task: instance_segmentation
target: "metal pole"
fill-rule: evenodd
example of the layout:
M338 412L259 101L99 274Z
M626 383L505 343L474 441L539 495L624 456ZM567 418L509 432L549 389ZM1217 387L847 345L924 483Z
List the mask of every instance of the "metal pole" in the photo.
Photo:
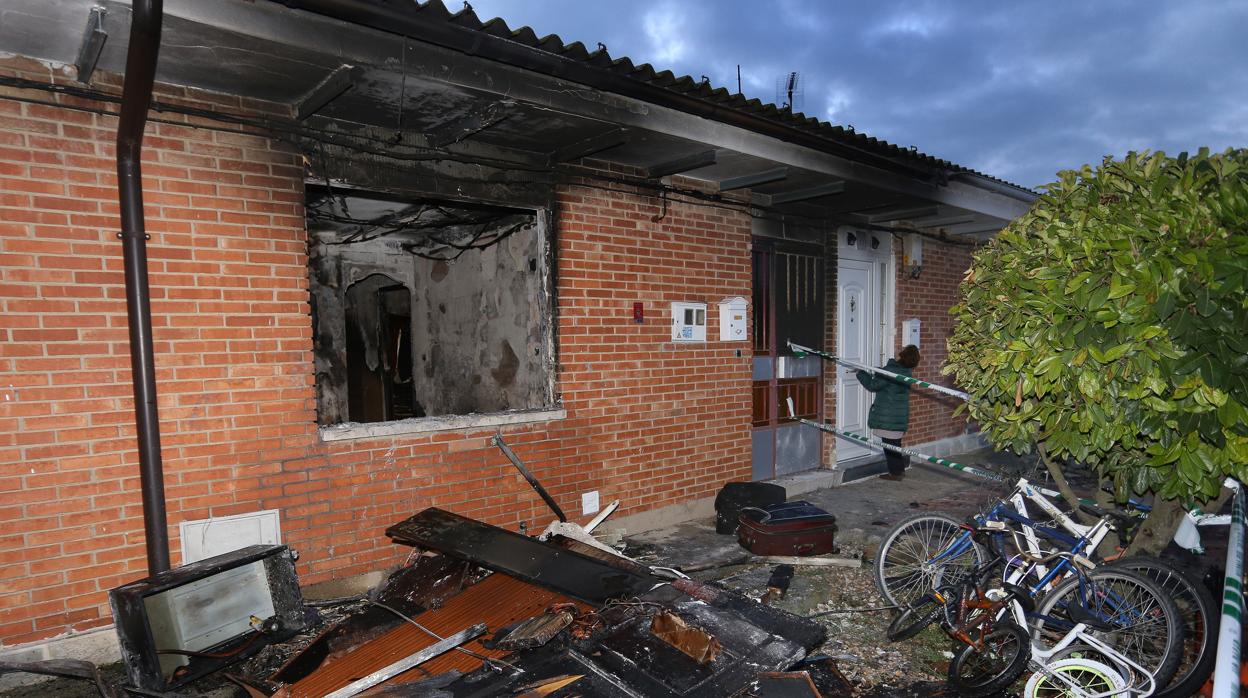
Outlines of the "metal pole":
M527 468L510 447L505 443L500 435L495 435L492 439L493 444L498 447L517 469L557 517L560 522L567 522L568 520L565 514L554 499L531 472Z
M162 28L163 0L134 0L122 98L116 141L116 154L121 225L120 239L122 243L135 414L148 567L149 575L168 570L170 562L157 401L147 260L140 161L144 128L151 99Z
M1006 482L1006 478L1001 475L946 459L921 453L911 449L873 441L868 437L835 428L831 426L795 416L793 401L790 397L787 401L791 418L795 421L848 440L870 447L899 453L976 476L995 481ZM1061 493L1043 488L1035 487L1036 492L1048 497L1059 497ZM1080 503L1095 504L1093 500L1080 498Z
M483 634L488 627L483 623L479 623L420 650L409 656L394 662L363 677L350 683L343 687L326 695L325 698L350 698L392 678L430 659L457 647Z
M1215 669L1213 677L1213 698L1238 698L1240 691L1242 618L1244 606L1243 586L1244 570L1244 509L1242 485L1234 481L1232 513L1232 522L1230 527L1224 579L1223 601L1218 639Z
M967 393L943 386L916 379L879 368L869 366L837 357L825 352L793 343L787 342L790 349L800 354L810 354L852 368L886 376L902 382L930 389L955 397L964 401L970 401Z

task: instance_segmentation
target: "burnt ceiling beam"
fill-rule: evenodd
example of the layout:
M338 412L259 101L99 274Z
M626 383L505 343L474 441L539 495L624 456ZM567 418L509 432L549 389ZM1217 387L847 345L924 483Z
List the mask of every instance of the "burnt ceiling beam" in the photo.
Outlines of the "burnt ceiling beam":
M583 158L614 148L627 142L627 134L625 129L619 128L614 128L603 133L594 135L575 142L560 146L549 154L549 163L555 163L566 162Z
M715 150L708 150L656 164L646 169L646 178L656 179L666 176L678 174L713 165L717 163L717 155Z
M775 205L798 202L843 193L845 188L845 181L836 181L812 187L773 194L768 197L770 205Z
M315 114L336 98L352 88L359 79L362 72L360 68L347 64L343 64L333 71L301 98L297 101L296 108L297 119L303 121Z
M85 30L75 64L76 70L76 80L84 84L88 83L95 69L108 36L103 27L103 21L106 9L98 6L90 9Z
M721 192L729 191L757 186L786 179L789 174L789 167L780 167L737 177L725 179L719 182L719 188Z
M482 106L473 108L461 116L438 124L425 130L424 134L430 146L438 148L457 143L491 127L507 118L506 107L511 106L510 102L491 102Z
M940 206L921 206L909 208L892 209L873 213L865 213L868 223L876 224L906 220L912 221L919 218L928 218L940 214Z
M483 203L514 208L541 209L551 207L553 199L553 187L549 175L533 171L499 172L482 180L480 168L473 165L451 162L408 162L397 164L373 157L331 157L326 164L328 172L321 170L320 158L314 158L305 183L312 186L323 185L327 178L335 180L334 189L340 193L356 190L364 192L381 192L395 196L473 203ZM342 182L351 182L351 187Z
M478 140L469 139L448 146L444 149L453 155L471 159L482 159L495 168L503 167L507 163L525 169L546 171L550 164L546 153L524 150L491 144ZM376 140L403 145L417 149L434 147L425 134L372 125L360 125L334 119L321 115L312 117L316 125L330 135L350 141L353 136L364 136ZM316 151L317 143L309 141L306 146ZM392 150L391 155L396 155L402 160L401 153Z

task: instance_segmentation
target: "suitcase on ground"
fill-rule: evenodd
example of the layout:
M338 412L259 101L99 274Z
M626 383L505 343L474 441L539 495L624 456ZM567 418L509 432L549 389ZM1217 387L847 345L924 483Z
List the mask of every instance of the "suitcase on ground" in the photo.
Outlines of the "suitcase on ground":
M806 501L794 501L760 507L748 507L742 510L737 531L739 543L748 550L757 555L810 556L835 552L834 536L837 530L835 516Z
M756 482L729 482L724 485L716 496L715 505L716 513L716 533L730 535L736 532L741 511L746 507L761 507L768 505L784 503L787 498L787 493L784 487L770 483Z

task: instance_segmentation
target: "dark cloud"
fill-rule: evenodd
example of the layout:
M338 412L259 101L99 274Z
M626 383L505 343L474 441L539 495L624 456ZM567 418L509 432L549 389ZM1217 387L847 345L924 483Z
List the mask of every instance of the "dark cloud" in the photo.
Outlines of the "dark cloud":
M800 71L806 84L799 107L807 113L1028 186L1053 181L1056 172L1143 148L1175 152L1208 146L1216 150L1248 144L1248 2L1234 0L1170 3L1157 0L1103 0L1096 2L1006 3L996 1L847 3L822 0L636 0L609 2L574 0L478 0L472 4L482 19L500 15L513 27L525 25L594 47L600 41L613 53L736 89L736 65L741 64L743 92L774 102L777 81L789 71Z

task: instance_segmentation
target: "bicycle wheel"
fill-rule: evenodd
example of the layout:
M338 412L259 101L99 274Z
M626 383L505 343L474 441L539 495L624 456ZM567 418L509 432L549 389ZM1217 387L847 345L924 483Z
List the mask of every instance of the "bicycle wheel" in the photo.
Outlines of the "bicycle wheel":
M955 586L984 559L983 552L971 541L969 532L965 531L955 519L941 514L918 514L902 520L885 535L874 561L874 574L877 587L886 602L903 608L918 600L923 594L938 586L948 585Z
M998 623L983 640L984 646L981 651L970 645L964 645L956 653L948 668L948 684L961 695L970 698L976 698L995 695L1007 688L1025 672L1031 654L1028 633L1014 622Z
M890 624L886 632L888 639L895 642L905 640L913 637L940 618L945 607L930 594L925 595L902 611Z
M1078 574L1064 581L1042 599L1031 624L1034 641L1051 646L1063 638L1075 624L1068 609L1079 604L1089 614L1110 627L1106 629L1089 627L1084 631L1150 672L1156 683L1155 691L1164 688L1174 676L1182 656L1182 621L1174 601L1154 582L1139 573L1119 567L1101 567L1085 574Z
M1131 557L1111 563L1141 573L1155 582L1175 601L1182 619L1184 632L1183 651L1178 670L1166 689L1154 694L1154 698L1185 698L1196 694L1212 673L1216 657L1215 645L1218 632L1219 611L1211 594L1197 578L1167 561L1152 557Z
M1023 698L1066 698L1082 696L1126 696L1126 682L1119 673L1104 663L1084 658L1071 658L1057 661L1047 665L1032 675L1028 681L1023 692Z

